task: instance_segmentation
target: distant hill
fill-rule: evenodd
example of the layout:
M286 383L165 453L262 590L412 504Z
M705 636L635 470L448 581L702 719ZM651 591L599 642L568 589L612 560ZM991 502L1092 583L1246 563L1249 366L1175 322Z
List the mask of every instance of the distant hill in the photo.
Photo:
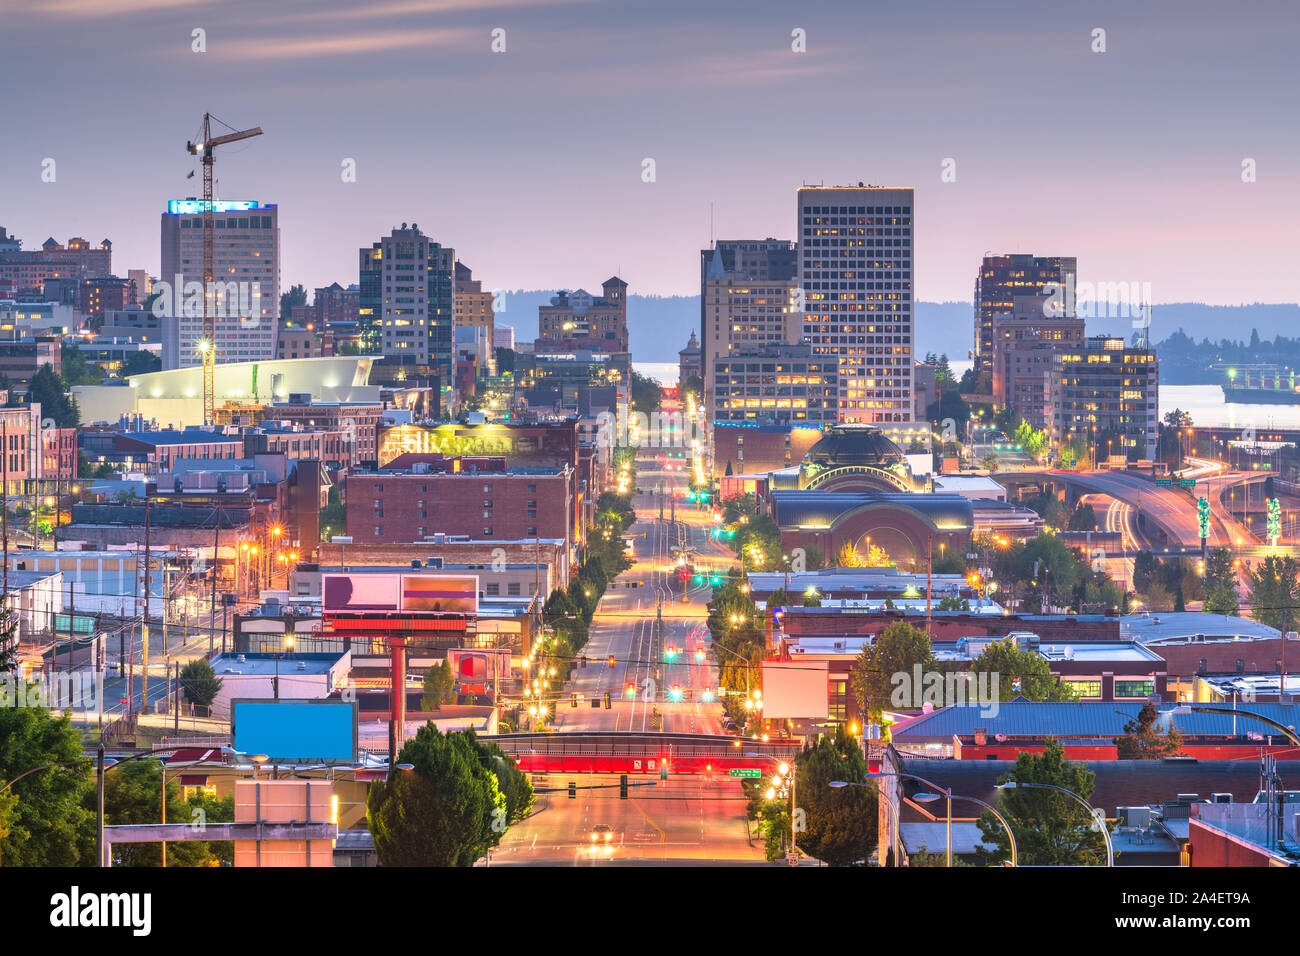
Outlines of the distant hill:
M1218 306L1195 303L1173 303L1153 306L1151 340L1158 342L1180 330L1197 341L1208 337L1215 343L1226 336L1246 341L1253 327L1265 340L1300 329L1300 305L1258 303L1236 306ZM636 360L647 362L677 362L677 351L685 346L691 333L699 327L700 296L651 296L631 294L628 299L630 346ZM966 360L973 345L973 307L971 302L952 301L916 303L916 353L920 358L929 352L948 355L953 362ZM557 290L519 290L507 292L506 311L497 317L497 323L514 326L518 340L530 341L537 336L537 307L548 303ZM1131 336L1133 329L1129 318L1101 318L1088 321L1088 333Z

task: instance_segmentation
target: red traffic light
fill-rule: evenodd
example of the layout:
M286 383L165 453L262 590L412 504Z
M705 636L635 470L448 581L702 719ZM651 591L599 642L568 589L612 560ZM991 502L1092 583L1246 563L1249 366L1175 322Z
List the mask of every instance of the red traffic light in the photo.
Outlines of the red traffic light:
M608 667L612 670L615 666L616 662L615 657L612 655L608 657Z
M625 689L625 693L628 698L631 699L635 698L636 692L634 682L628 682Z

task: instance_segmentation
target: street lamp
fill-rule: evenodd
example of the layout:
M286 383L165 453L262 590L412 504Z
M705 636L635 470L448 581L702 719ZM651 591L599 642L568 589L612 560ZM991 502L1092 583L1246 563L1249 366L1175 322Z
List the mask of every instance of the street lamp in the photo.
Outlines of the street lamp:
M1104 817L1101 812L1086 801L1079 794L1060 786L1043 783L1012 781L995 785L995 789L1001 790L1020 789L1045 789L1059 792L1072 798L1086 808L1103 836L1107 853L1107 867L1114 867L1114 856L1111 838Z
M791 828L790 832L791 844L791 854L797 854L795 809L797 809L796 782L796 773L789 763L773 755L754 752L745 752L744 757L769 760L777 763L778 776L774 780L774 786L768 790L768 800L776 796L775 790L782 784L782 778L789 782L791 803Z

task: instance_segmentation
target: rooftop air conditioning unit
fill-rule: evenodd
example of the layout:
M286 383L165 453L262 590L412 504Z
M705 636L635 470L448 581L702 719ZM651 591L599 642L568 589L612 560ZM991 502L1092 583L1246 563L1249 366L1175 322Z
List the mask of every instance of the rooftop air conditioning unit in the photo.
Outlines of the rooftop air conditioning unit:
M1233 796L1231 793L1219 792L1211 794L1210 802L1213 804L1228 804L1233 803Z

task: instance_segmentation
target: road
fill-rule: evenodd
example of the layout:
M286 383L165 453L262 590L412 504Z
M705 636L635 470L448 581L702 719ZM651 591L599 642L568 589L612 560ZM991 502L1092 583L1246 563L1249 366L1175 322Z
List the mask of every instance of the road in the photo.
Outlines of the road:
M696 549L695 570L725 573L735 561L730 552L709 538L713 509L678 498L663 503L664 520L660 521L658 488L686 490L682 473L660 471L652 458L638 459L638 493L633 502L639 516L631 531L636 563L615 581L602 599L593 618L586 647L587 667L577 669L560 696L554 722L559 731L651 731L720 734L722 707L709 697L717 691L717 670L705 622L712 588L682 581L678 576L673 549L685 546ZM603 707L604 693L610 693L612 708ZM658 729L652 725L656 712L663 718ZM656 633L656 618L662 619L661 634ZM628 698L627 686L633 686L636 697ZM667 658L670 648L677 652L671 661Z
M631 529L635 564L608 589L595 612L585 649L588 666L578 668L561 692L553 722L558 732L621 731L721 734L722 707L716 702L717 670L705 621L712 588L680 580L674 549L695 548L695 571L725 573L735 561L731 552L710 537L713 509L668 496L686 492L685 474L665 471L648 456L637 461L637 520ZM741 783L726 776L707 774L655 779L634 778L629 800L619 800L618 776L593 774L580 776L538 775L533 786L557 791L540 794L532 816L509 830L502 845L493 851L490 863L600 865L634 861L714 864L730 862L762 863L764 859L762 841L750 835ZM608 843L601 837L593 849L590 832L599 824L612 828ZM570 779L579 786L575 800L566 795ZM605 709L602 699L608 691L612 706ZM677 649L673 661L665 658L669 648ZM656 729L653 718L657 714L663 719ZM674 700L674 684L683 699ZM626 695L631 684L636 696Z
M764 863L763 841L756 835L751 838L739 785L728 778L712 778L707 775L650 780L633 779L627 801L619 798L618 777L611 775L539 775L533 778L534 787L552 792L539 793L531 816L510 828L501 845L492 852L489 864L566 864L588 866L651 861L681 864ZM592 830L599 825L610 827L610 840L591 841ZM566 788L571 780L577 784L576 798L569 799Z

